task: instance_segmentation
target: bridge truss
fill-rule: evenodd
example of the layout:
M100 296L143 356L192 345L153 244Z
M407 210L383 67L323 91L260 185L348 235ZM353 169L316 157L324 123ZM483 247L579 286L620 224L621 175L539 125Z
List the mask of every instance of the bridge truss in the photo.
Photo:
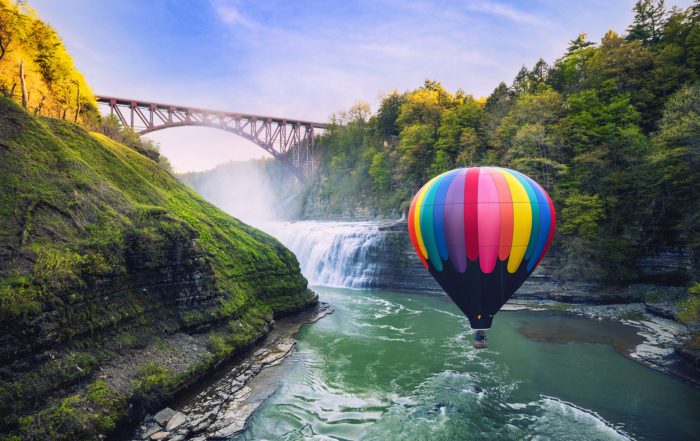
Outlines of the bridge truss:
M99 95L97 99L98 103L108 105L112 114L116 116L124 126L128 126L141 135L160 130L176 127L198 126L220 129L236 134L254 143L288 166L303 183L307 179L313 168L314 129L324 129L327 124L291 119L223 111L119 98Z

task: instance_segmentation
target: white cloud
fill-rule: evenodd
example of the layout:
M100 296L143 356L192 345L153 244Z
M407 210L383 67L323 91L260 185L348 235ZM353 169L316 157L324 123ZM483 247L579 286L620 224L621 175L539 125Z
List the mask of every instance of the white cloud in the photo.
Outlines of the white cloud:
M237 0L196 0L179 9L137 0L115 2L32 0L32 5L65 36L68 49L97 92L138 99L325 122L328 116L361 100L373 102L379 90L418 88L426 78L440 81L452 93L459 87L478 97L487 95L502 81L510 83L523 63L530 67L541 57L551 63L564 53L569 40L586 31L595 42L609 29L623 31L632 20L632 1L587 0L573 3L559 0L483 0L414 1L410 0L356 0L308 4L303 0L296 2L244 2ZM261 156L264 152L251 143L227 133L204 129L183 128L157 132L149 136L162 142L164 151L179 170L199 170L227 160ZM137 29L157 28L162 31L149 39ZM171 42L173 35L184 37L177 45ZM694 0L679 0L685 8ZM198 21L185 15L191 11ZM173 59L185 61L168 65Z
M476 2L471 2L468 6L469 10L480 12L484 12L508 18L516 22L540 25L549 24L547 21L537 16L520 11L509 6L493 2L485 1L480 1Z
M221 0L210 0L210 3L223 23L230 25L240 25L251 30L255 28L255 24L250 20L241 14L238 5L231 1Z

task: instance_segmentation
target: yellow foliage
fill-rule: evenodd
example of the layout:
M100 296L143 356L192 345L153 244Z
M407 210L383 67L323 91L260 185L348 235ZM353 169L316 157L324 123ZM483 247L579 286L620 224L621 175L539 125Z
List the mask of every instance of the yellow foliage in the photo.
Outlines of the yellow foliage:
M76 70L73 60L53 27L39 19L37 13L26 5L18 5L6 0L0 0L0 92L22 104L25 92L26 109L32 113L86 123L93 121L97 115L97 106L92 91L81 73ZM23 79L19 73L22 66ZM21 81L24 80L24 94Z
M415 123L421 123L433 128L435 131L439 127L442 113L444 109L439 92L434 90L426 89L419 89L410 93L401 107L401 112L397 120L397 124L401 127L406 127Z

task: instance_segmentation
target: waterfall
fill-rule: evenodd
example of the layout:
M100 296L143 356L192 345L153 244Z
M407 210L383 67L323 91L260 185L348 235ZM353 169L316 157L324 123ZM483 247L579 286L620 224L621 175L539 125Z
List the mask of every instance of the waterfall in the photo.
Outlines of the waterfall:
M264 231L278 239L295 254L300 264L302 274L306 277L310 285L320 285L360 289L377 288L380 267L376 260L382 250L382 237L378 225L367 222L333 222L300 221L296 222L271 222L258 226Z

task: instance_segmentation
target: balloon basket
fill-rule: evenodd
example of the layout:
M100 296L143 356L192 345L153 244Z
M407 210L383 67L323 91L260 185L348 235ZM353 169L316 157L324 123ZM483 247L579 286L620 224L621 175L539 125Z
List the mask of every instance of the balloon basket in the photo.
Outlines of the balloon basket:
M482 332L484 331L479 331L475 334L473 342L473 347L477 349L484 349L488 348L487 339L485 333ZM481 334L481 338L479 338L480 336Z

